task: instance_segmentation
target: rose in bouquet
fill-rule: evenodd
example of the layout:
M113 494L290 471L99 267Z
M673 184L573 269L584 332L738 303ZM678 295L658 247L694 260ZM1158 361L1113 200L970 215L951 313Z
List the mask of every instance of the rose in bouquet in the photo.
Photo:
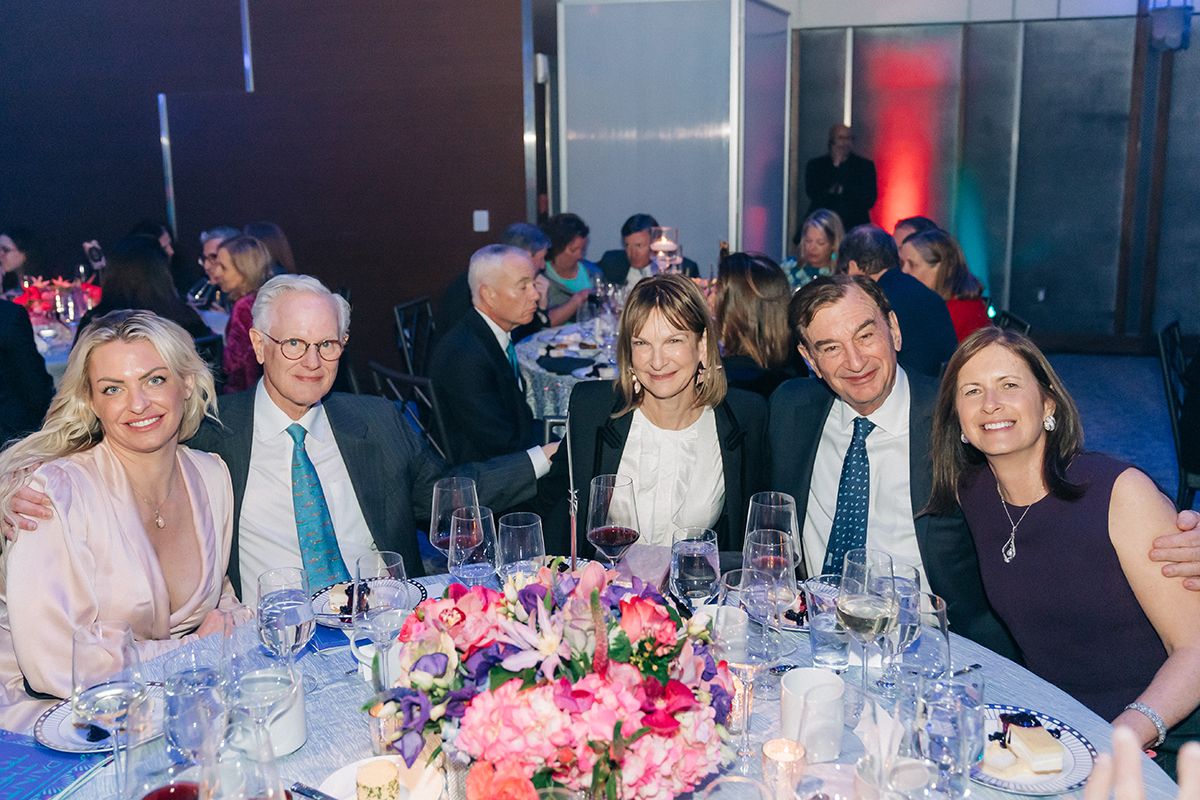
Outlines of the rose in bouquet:
M732 700L732 680L725 664L713 659L707 621L702 615L686 621L653 588L635 579L632 586L616 586L601 565L593 562L575 573L559 573L553 565L531 577L516 576L500 591L452 584L443 597L419 604L398 636L402 644L399 677L373 712L396 715L394 747L411 766L426 747L426 737L439 736L450 757L470 765L466 785L469 800L493 797L536 798L536 787L555 785L585 791L594 797L669 798L696 787L722 760L722 735Z

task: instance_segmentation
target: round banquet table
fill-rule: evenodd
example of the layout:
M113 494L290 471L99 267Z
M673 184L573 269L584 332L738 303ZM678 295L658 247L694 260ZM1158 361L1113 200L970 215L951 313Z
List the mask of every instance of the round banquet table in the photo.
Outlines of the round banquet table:
M297 752L278 759L278 770L285 786L298 781L317 787L337 768L371 756L366 720L361 709L370 692L364 681L346 672L358 668L342 633L328 639L338 644L318 653L307 649L298 662L301 672L316 684L306 695L307 741ZM1102 753L1111 751L1110 725L1064 692L1012 662L968 640L952 635L951 653L955 667L979 662L984 669L986 702L1025 706L1058 718L1083 734ZM757 744L779 735L780 713L778 697L759 697L756 691L751 736ZM73 800L109 800L113 794L112 767L96 770L58 797ZM1177 787L1158 766L1147 758L1142 761L1147 798L1174 798ZM862 752L862 744L847 729L839 762L852 763ZM798 648L789 661L812 664L806 634L789 634L796 637ZM1010 798L1018 797L980 784L972 784L972 798ZM448 575L420 579L433 597L445 590ZM163 680L163 657L146 663L149 680ZM188 646L217 649L215 636ZM856 667L845 674L847 682L858 680ZM145 746L161 746L161 738Z
M545 329L528 337L515 345L519 364L526 387L526 397L536 419L566 416L571 392L574 385L582 380L596 378L583 378L570 374L557 374L546 369L538 363L538 359L547 354L547 347L553 345L555 341L577 334L582 335L584 326L572 323L561 327ZM582 354L575 348L555 348L554 355L589 358L595 363L603 363L607 360L602 351L594 356L587 350Z

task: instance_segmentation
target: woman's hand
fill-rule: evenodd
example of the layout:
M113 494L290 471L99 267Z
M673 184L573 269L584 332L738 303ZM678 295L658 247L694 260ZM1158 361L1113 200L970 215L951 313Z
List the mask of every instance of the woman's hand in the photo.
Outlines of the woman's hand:
M1099 755L1084 788L1083 800L1144 800L1145 794L1142 771L1142 758L1135 733L1124 727L1116 727L1113 734L1113 753ZM1200 743L1190 742L1180 750L1178 763L1179 791L1176 800L1200 800Z
M217 609L213 609L205 617L195 632L197 636L202 637L221 633L235 624L231 614Z
M34 531L38 528L37 519L52 519L52 514L50 498L45 494L32 488L27 485L18 490L11 501L8 509L3 510L4 534L9 541L16 541L18 530Z

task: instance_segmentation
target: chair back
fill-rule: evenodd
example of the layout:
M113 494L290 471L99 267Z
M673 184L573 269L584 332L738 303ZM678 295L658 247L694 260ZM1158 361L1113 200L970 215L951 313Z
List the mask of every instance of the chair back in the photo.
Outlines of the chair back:
M212 373L219 393L225 384L225 376L223 370L223 358L224 338L218 334L211 334L205 336L194 338L194 344L197 352L201 358L209 367Z
M406 420L417 434L423 437L440 457L448 463L455 463L432 381L426 377L407 374L387 367L372 360L369 367L377 394L395 402Z
M1185 465L1182 441L1183 436L1181 420L1185 393L1184 375L1186 367L1182 344L1180 322L1174 321L1163 328L1157 336L1161 369L1177 460L1179 481L1176 505L1180 510L1191 507L1197 486L1200 486L1200 476L1188 472Z
M565 438L567 427L567 417L563 416L547 415L543 421L543 433L542 442L545 444Z
M427 375L428 359L435 332L432 308L429 297L422 297L394 306L394 314L397 330L398 345L404 370L410 375L419 376Z
M1023 319L1009 311L1005 310L997 313L994 319L994 324L998 327L1002 329L1014 330L1028 337L1032 325Z

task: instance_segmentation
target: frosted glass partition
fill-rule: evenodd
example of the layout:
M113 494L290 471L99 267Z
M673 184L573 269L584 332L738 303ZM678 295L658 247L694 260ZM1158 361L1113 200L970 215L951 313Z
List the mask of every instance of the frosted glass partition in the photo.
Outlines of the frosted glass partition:
M592 229L589 257L596 260L604 250L621 247L620 226L631 213L651 212L664 225L678 226L685 254L697 262L703 272L715 265L719 239L730 239L729 223L730 105L730 0L676 0L668 2L559 3L559 32L561 164L561 208L581 215Z
M783 213L785 193L786 112L788 85L788 15L775 7L750 0L745 4L744 21L742 127L742 161L741 250L765 252L778 260L784 253Z

